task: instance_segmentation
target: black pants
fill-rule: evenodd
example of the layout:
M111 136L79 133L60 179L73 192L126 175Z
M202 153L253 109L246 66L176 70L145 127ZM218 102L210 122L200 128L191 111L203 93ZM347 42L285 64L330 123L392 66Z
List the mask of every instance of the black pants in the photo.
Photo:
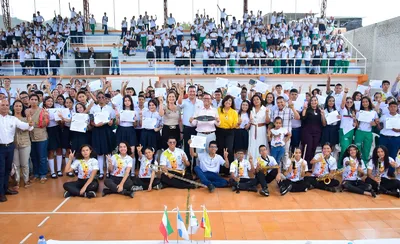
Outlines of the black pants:
M133 184L136 186L142 186L143 188L143 190L147 190L149 186L150 182L150 178L142 178L136 177L135 179L134 177ZM152 184L152 188L153 187L157 186L160 182L160 179L156 178L155 177Z
M293 69L294 65L294 60L293 59L289 59L288 62L288 67L289 65L288 70L288 74L294 74L295 73Z
M238 185L237 183L234 179L230 178L229 180L229 184L232 186L239 186L239 189L242 190L248 190L257 186L258 182L259 181L255 178L253 179L241 178Z
M124 177L109 176L111 177L104 180L104 185L109 188L109 190L113 193L118 193L117 184L118 186L121 182L123 178ZM128 177L123 186L123 189L130 191L133 185L133 184L132 180Z
M271 183L276 177L278 173L278 169L272 169L270 172L265 175L262 171L257 172L255 177L262 188L268 188L268 186L267 184Z
M122 27L121 38L119 39L123 39L123 38L127 33L127 27Z
M307 183L311 185L315 188L323 190L327 190L329 188L336 187L340 185L339 181L335 179L331 179L331 181L329 184L325 184L325 183L321 181L317 181L317 177L311 176L308 176L304 177L304 179Z
M80 191L82 188L86 183L88 179L78 179L77 181L71 182L65 182L63 186L64 190L69 192L71 196L82 196L83 198L83 195L80 195ZM97 192L99 185L97 180L95 179L87 186L86 193L92 191Z
M228 149L228 158L229 162L235 161L234 160L234 155L233 151L234 141L234 129L225 129L217 128L216 131L216 140L218 148L217 154L222 155L223 155L224 151L224 149ZM226 175L229 175L229 168L224 167L226 166L221 166L220 171L222 173ZM205 146L208 147L208 145Z
M189 161L192 162L192 157L190 156L190 152L188 142L191 138L192 135L197 135L196 128L194 127L184 126L183 131L184 148L184 152L185 152L187 156ZM194 162L193 168L194 168L196 163Z
M382 192L386 194L393 195L390 193L396 193L397 195L397 190L400 190L400 181L396 179L390 179L382 177L381 179L380 188L386 190L386 192Z
M180 139L180 130L179 125L176 125L174 129L173 127L175 126L163 125L162 134L161 139L162 137L161 148L165 150L168 149L168 146L167 142L169 138L169 137L173 137L176 139L177 143L177 145L175 146L179 147L180 143L178 142L182 141ZM186 146L185 144L185 147L188 147L188 145Z
M372 187L371 185L361 180L355 180L349 181L351 180L346 180L342 182L342 185L344 189L350 192L359 194L363 195L365 191L371 191Z
M180 189L195 189L195 185L181 180L176 178L169 178L167 175L163 174L161 176L161 181L165 186L172 187ZM187 178L188 174L185 174L185 178Z
M161 62L161 52L162 48L163 47L159 46L154 47L156 48L156 56L157 62Z
M14 148L15 148L14 144L10 144L9 146L4 146L0 147L0 195L5 195L5 193L8 189L9 180L9 176L12 168L12 164L14 156Z
M304 180L296 181L292 181L288 179L286 179L278 183L279 187L283 186L286 188L290 186L288 185L292 185L292 190L291 188L290 192L305 192L308 187L309 189L309 184L305 181Z

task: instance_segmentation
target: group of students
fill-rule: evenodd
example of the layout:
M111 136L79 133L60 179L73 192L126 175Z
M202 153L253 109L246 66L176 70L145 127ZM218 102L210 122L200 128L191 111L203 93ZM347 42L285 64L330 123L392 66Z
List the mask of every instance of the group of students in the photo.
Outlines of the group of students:
M26 92L11 87L11 79L5 78L0 93L0 100L8 100L13 116L22 121L32 121L34 125L31 131L17 129L15 140L14 162L15 168L15 191L21 184L29 188L31 180L46 183L49 168L51 178L62 177L65 173L70 177L78 176L79 181L64 183L65 196L78 196L95 197L99 180L106 178L103 194L118 193L132 197L134 191L160 189L167 187L186 188L207 187L211 193L215 188L229 185L236 191L244 190L257 191L257 184L261 185L260 194L268 196L268 184L275 179L282 195L290 191L305 191L316 188L335 192L344 189L352 192L373 195L381 193L399 196L399 165L400 129L387 127L388 120L399 119L399 92L397 88L400 77L397 77L390 91L390 81L382 81L382 89L371 96L369 89L363 93L356 91L348 97L348 89L336 84L332 92L329 76L327 83L327 97L322 101L322 92L317 88L302 95L301 89L283 90L282 85L276 85L272 91L261 92L243 85L240 96L232 98L223 87L210 94L200 84L160 83L151 84L138 93L124 81L119 89L113 89L110 81L103 80L102 90L92 91L86 81L72 79L65 86L60 82L52 91L49 81L43 82L40 86L28 85ZM76 114L89 114L87 128L83 131L70 129ZM192 136L205 137L206 143L205 149L194 149L190 147ZM155 88L166 87L166 96L155 97ZM371 113L371 123L359 118L361 113ZM95 118L107 112L108 121L98 122ZM337 113L337 119L332 123L328 118L331 113ZM379 140L373 143L373 131L380 135ZM333 179L337 174L342 174L343 182ZM63 171L63 155L67 161ZM124 114L129 113L133 118L128 119ZM376 145L370 157L372 144ZM322 154L317 150L322 145ZM229 177L228 181L219 175ZM200 179L201 184L194 179Z

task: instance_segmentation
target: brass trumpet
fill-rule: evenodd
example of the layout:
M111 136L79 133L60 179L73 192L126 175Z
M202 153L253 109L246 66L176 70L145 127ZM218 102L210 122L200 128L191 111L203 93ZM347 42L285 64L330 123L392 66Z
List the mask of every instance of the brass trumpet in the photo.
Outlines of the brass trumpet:
M168 176L172 176L174 178L190 183L197 186L207 188L207 186L203 184L202 183L187 179L183 177L185 173L185 170L167 169L168 171L178 173L182 175L183 176L179 176L171 173L166 172L162 172L162 166L158 165L150 165L151 169L157 172L161 172Z
M324 184L328 185L330 184L332 179L337 175L339 175L343 173L344 169L340 169L342 170L337 170L333 175L331 179L330 174L331 173L328 173L324 175L317 177L317 179L316 179L318 182L323 181L324 183Z

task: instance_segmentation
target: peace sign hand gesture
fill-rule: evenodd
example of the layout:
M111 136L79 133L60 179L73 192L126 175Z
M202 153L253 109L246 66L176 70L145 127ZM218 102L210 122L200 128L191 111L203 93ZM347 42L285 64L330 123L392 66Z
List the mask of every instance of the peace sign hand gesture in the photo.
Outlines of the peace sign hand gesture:
M226 149L225 147L223 151L224 155L224 158L227 158L229 154L228 151L227 147Z
M112 161L111 156L112 155L108 154L106 156L108 164L112 164Z
M69 157L70 162L71 161L73 160L75 156L73 155L75 155L75 151L74 151L70 153L68 159Z
M142 146L140 143L139 146L136 147L138 152L141 152L143 147Z

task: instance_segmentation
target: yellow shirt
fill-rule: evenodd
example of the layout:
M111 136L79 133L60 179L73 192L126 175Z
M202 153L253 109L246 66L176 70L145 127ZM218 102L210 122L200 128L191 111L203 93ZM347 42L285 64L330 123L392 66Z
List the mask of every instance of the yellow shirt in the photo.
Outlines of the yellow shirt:
M222 112L220 107L219 109L218 107L218 113L220 121L220 123L219 128L226 129L233 129L237 127L238 119L238 115L237 111L231 108L229 110L227 113L223 110Z

